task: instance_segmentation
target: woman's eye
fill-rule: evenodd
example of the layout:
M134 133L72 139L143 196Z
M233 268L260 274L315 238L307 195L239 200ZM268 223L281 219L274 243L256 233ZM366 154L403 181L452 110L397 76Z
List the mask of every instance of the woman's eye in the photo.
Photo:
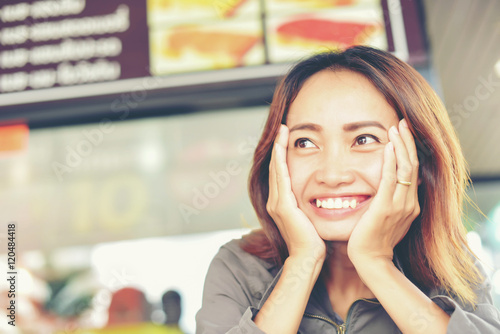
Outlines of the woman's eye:
M305 138L301 138L296 140L294 146L300 148L311 148L316 147L309 139Z
M356 145L363 145L370 144L376 142L380 142L378 138L372 135L362 135L358 137L357 137L355 141Z

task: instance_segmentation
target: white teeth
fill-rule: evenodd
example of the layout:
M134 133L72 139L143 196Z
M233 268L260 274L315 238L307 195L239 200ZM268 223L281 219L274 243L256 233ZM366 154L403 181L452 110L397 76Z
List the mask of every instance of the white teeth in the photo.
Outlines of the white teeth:
M334 208L334 200L331 198L330 198L326 201L326 205L325 208L329 208L330 209Z
M352 199L351 201L347 200L342 201L340 198L327 198L329 199L322 200L316 199L316 205L318 208L335 209L340 209L344 208L345 209L351 207L352 209L356 208L357 204L356 200Z
M342 208L342 200L340 198L336 198L334 204L334 208L338 209Z
M357 203L355 199L353 199L352 201L351 199L350 205L352 209L356 208Z

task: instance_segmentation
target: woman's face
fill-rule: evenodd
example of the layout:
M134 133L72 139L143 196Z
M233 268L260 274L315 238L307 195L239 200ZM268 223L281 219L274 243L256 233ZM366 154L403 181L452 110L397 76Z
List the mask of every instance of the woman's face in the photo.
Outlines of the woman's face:
M398 125L399 120L395 111L370 81L360 74L346 70L336 71L325 70L315 74L306 81L289 109L286 124L290 130L287 159L293 192L300 208L311 221L322 239L334 241L347 241L354 227L362 215L367 209L376 193L381 179L384 147L389 142L388 131L391 126Z

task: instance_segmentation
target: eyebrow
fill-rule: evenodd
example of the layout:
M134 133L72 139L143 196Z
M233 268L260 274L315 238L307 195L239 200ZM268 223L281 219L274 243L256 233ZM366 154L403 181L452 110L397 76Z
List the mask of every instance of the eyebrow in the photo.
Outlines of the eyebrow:
M294 131L303 130L308 130L316 132L320 132L322 131L322 127L319 125L312 123L301 123L303 124L298 124L293 127L290 129L290 133Z
M354 131L360 128L367 127L377 127L384 130L384 132L388 130L380 123L376 121L365 121L361 122L357 122L345 124L342 129L349 132Z
M387 131L387 129L380 123L376 121L364 121L358 122L348 123L343 126L343 130L347 132L351 132L356 130L360 128L369 127L377 127ZM302 123L296 125L290 129L290 133L294 131L303 130L308 130L316 132L321 132L323 128L320 125L312 123Z

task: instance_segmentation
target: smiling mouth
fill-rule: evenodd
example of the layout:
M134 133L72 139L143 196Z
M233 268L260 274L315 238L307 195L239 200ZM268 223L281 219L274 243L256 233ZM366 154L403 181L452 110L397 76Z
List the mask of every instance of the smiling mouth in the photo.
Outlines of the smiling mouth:
M371 196L362 195L364 196L335 197L337 198L320 198L314 199L310 202L318 208L333 210L345 209L349 208L354 209L361 203L367 200Z

